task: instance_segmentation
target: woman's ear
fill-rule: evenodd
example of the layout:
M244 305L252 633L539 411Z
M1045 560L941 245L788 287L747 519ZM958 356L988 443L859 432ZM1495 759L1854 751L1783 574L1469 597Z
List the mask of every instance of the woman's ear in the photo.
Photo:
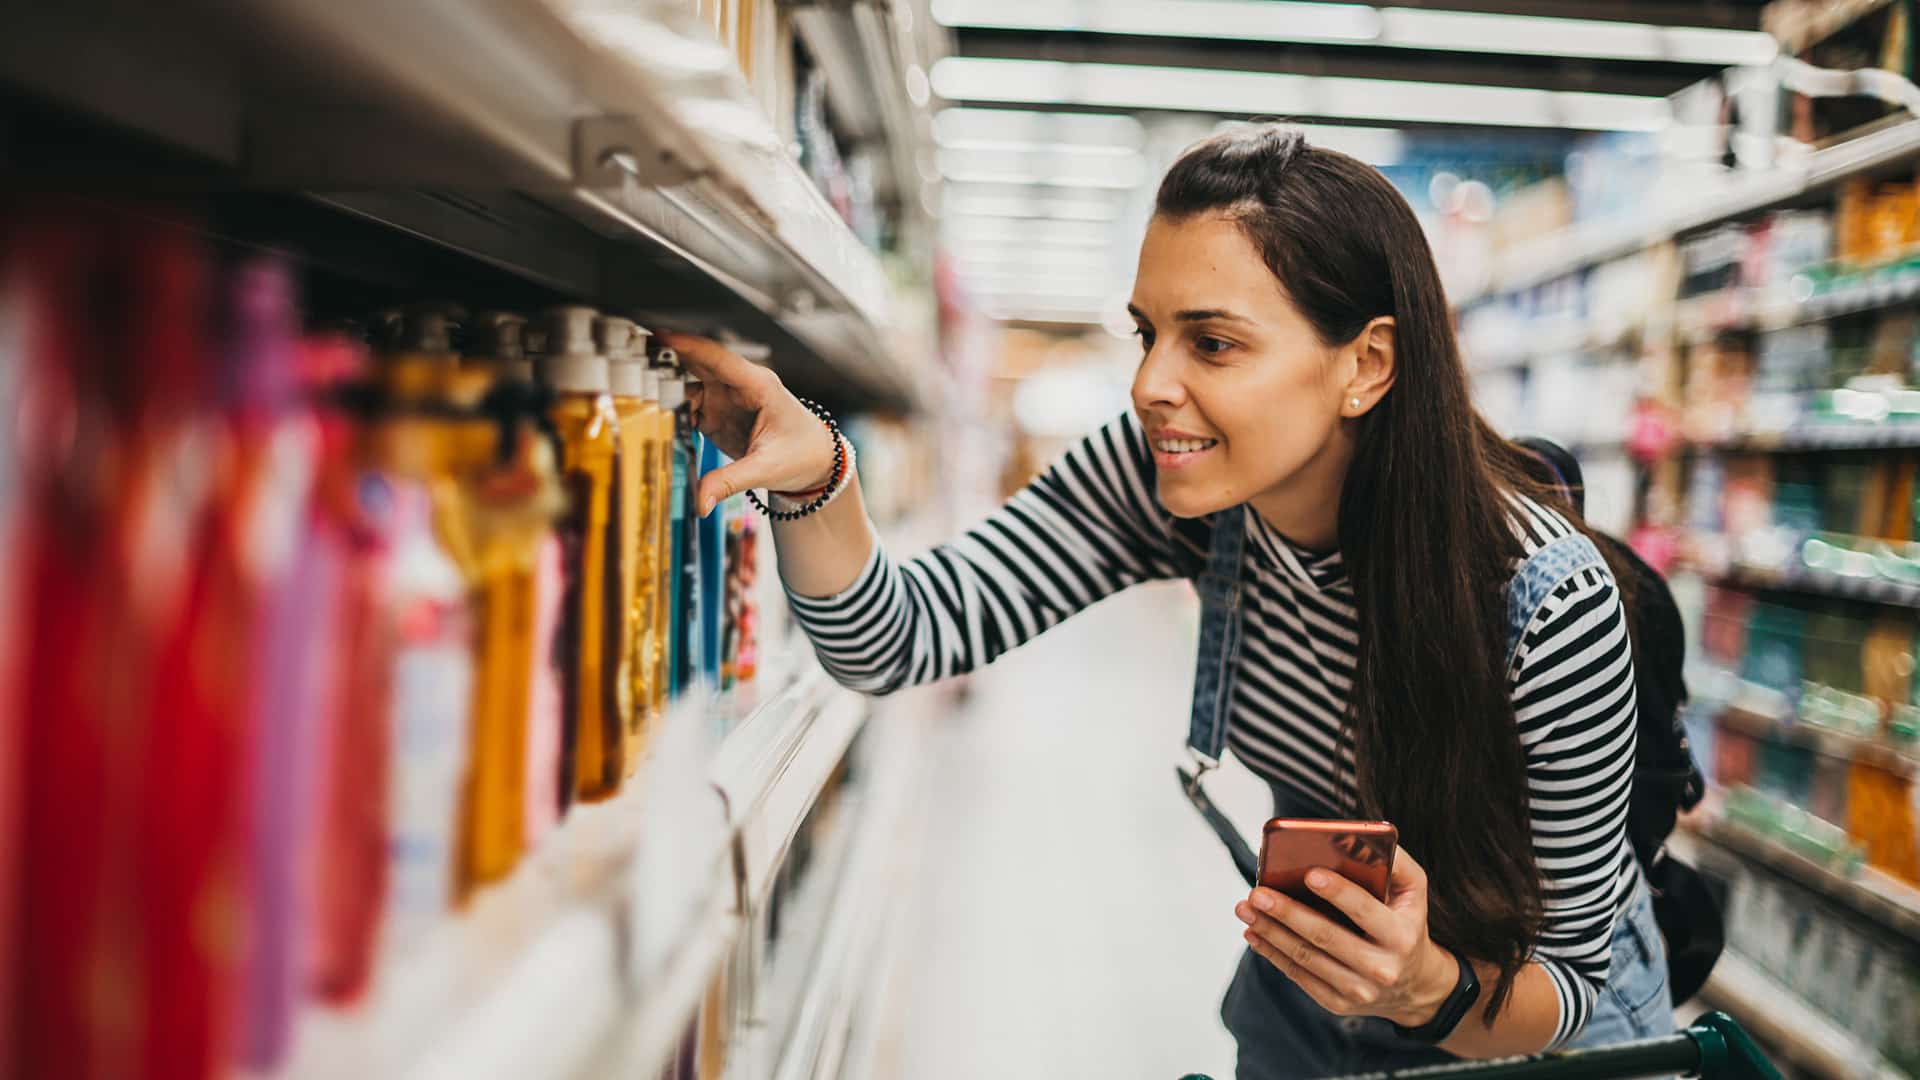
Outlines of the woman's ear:
M1353 375L1346 389L1345 412L1351 416L1365 415L1391 388L1397 375L1396 326L1393 316L1381 316L1371 321L1354 340L1353 345L1356 351Z

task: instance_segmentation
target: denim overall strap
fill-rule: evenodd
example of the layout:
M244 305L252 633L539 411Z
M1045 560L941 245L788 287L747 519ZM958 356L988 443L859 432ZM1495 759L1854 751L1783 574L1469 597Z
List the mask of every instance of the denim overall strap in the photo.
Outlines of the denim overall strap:
M1207 564L1196 581L1201 604L1199 644L1187 747L1196 764L1195 770L1177 769L1184 793L1229 850L1238 869L1251 887L1257 872L1257 859L1242 835L1208 797L1199 782L1206 772L1218 767L1226 748L1235 667L1239 653L1242 623L1242 560L1246 525L1244 508L1237 506L1215 514Z
M1506 656L1507 668L1511 671L1522 636L1551 594L1577 572L1606 566L1605 560L1590 539L1576 532L1547 544L1528 558L1510 580L1506 590L1507 626Z

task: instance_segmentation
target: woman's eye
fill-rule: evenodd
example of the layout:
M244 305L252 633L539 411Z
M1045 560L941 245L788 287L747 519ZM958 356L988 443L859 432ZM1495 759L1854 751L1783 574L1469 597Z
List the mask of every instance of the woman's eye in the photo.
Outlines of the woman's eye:
M1143 328L1136 327L1132 335L1140 340L1143 350L1151 349L1154 341L1154 335Z
M1221 339L1209 336L1203 335L1195 339L1195 346L1198 351L1207 356L1217 355L1231 348L1231 344Z

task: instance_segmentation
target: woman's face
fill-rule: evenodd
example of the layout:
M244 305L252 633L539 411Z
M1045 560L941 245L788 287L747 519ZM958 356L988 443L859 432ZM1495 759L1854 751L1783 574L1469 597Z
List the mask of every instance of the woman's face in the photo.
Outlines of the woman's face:
M1248 502L1300 543L1327 543L1351 446L1341 420L1360 413L1350 403L1358 368L1353 351L1323 344L1240 227L1220 213L1175 220L1156 215L1146 232L1130 307L1142 340L1143 357L1132 386L1132 401L1155 454L1161 502L1176 517L1195 517Z

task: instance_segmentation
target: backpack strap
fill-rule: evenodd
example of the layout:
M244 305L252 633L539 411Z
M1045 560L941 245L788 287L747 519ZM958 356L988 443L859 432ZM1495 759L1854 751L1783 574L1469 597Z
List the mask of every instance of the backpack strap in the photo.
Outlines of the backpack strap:
M1525 560L1509 581L1505 593L1507 613L1506 666L1511 671L1523 635L1546 601L1562 584L1581 571L1606 567L1606 562L1598 549L1586 535L1575 533L1550 542Z
M1187 745L1194 769L1177 769L1183 792L1229 851L1238 870L1251 888L1257 878L1257 858L1237 828L1215 805L1201 786L1201 777L1219 765L1226 749L1235 669L1239 653L1243 620L1243 588L1241 579L1246 521L1246 508L1237 506L1215 514L1206 566L1195 580L1201 603L1200 637Z

